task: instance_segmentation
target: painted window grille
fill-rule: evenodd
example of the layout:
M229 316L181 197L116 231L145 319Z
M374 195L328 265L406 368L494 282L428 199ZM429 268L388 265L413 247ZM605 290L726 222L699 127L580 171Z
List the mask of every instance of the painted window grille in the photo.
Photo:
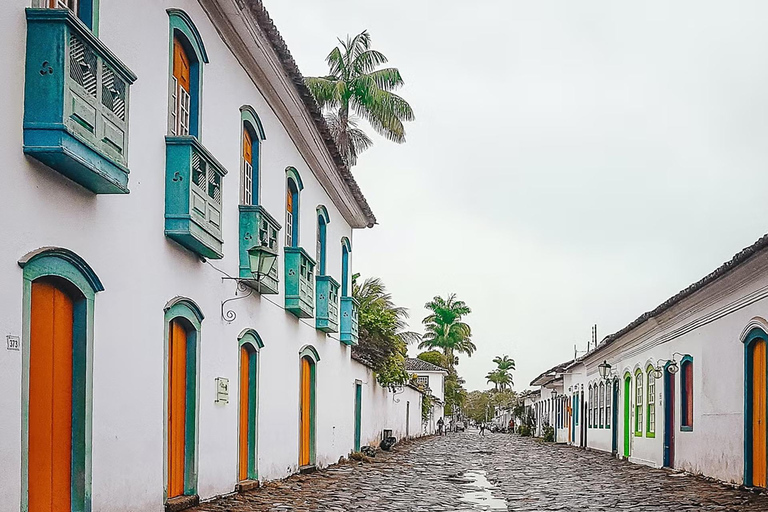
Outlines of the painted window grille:
M610 429L612 419L611 415L612 409L612 399L613 395L612 391L613 389L613 385L612 381L607 381L605 388L605 427Z
M287 189L286 204L285 231L286 234L285 245L291 247L294 245L293 220L293 194L291 190L289 185Z
M636 396L635 411L636 415L635 420L635 430L636 436L642 436L643 416L643 376L642 372L638 370L635 381L636 389Z
M604 408L605 402L605 388L603 383L601 382L599 386L599 405L598 403L599 411L599 427L602 428L604 427L604 416L605 412Z
M655 434L655 379L653 375L653 368L649 368L647 374L648 383L647 384L648 389L647 392L647 428L646 432L649 434Z
M79 5L78 4L78 0L51 0L50 5L51 8L57 8L68 9L72 11L73 13L77 14Z
M324 275L324 258L323 256L324 234L323 232L325 228L324 221L321 217L318 217L318 221L316 237L316 261L318 265L318 275Z
M693 362L690 356L686 356L683 360L680 367L681 381L681 430L692 430L693 426L693 402L694 398L693 391Z
M172 95L172 102L170 116L171 117L170 128L171 135L178 136L190 135L191 78L190 60L179 37L174 37L173 52Z
M418 376L416 380L417 380L417 383L425 389L429 389L429 376Z

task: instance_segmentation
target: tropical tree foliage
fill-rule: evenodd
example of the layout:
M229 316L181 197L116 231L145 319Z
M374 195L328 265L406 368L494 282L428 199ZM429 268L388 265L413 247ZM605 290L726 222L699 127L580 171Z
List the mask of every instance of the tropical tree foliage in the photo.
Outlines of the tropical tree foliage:
M377 381L383 386L392 388L408 383L411 375L404 369L408 343L419 340L418 334L406 330L408 313L406 308L396 306L386 288L379 278L368 278L360 285L355 276L353 280L353 296L359 303L359 343L352 348L354 355L372 367L376 373Z
M490 372L486 375L486 382L494 384L495 391L503 391L512 385L512 378L510 374L506 371L499 369L497 369Z
M375 131L390 140L399 143L405 142L405 129L402 122L414 120L413 109L403 98L392 92L402 86L404 82L398 69L391 67L376 69L388 62L386 56L371 47L371 36L366 30L339 43L326 58L330 73L324 77L305 77L305 82L321 108L325 110L326 121L341 153L347 163L351 166L356 164L358 155L372 145L372 141L363 130L358 127L358 116L366 120Z
M418 348L440 349L446 357L448 367L451 371L457 363L457 354L465 354L470 357L477 348L471 340L471 327L461 319L472 311L464 302L457 299L455 294L450 294L447 299L436 296L424 306L432 312L422 320L426 331Z
M417 354L417 358L435 365L444 368L448 369L449 366L446 358L442 352L435 350L431 350Z

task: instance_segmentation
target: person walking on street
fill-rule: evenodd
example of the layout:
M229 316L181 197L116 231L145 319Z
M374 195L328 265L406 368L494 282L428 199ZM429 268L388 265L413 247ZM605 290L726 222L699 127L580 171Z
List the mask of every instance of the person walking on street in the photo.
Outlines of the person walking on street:
M480 435L484 436L485 434L485 427L486 429L485 423L480 423Z
M444 422L442 416L437 422L438 431L438 435L444 435Z

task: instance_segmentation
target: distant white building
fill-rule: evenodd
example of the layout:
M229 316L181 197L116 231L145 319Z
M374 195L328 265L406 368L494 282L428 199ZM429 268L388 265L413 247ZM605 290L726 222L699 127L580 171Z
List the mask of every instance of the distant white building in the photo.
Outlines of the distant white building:
M445 394L444 387L445 379L448 375L448 371L441 367L417 358L406 358L406 370L415 376L416 384L424 389L433 398L434 403L432 408L424 422L423 426L425 434L433 434L436 430L436 423L440 418L445 416L444 412ZM446 425L448 425L448 418L443 418Z
M531 384L538 387L541 396L534 402L539 430L545 422L556 427L558 441L605 451L637 463L684 470L747 486L768 487L767 425L768 421L768 349L768 236L764 236L719 268L600 342L596 348L579 358L557 366L541 374Z

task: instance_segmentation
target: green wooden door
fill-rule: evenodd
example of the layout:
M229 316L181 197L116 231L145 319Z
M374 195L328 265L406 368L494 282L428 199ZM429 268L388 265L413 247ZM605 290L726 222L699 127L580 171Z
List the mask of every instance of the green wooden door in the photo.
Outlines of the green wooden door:
M355 416L354 439L354 451L359 452L361 448L361 418L362 384L355 384Z
M624 430L623 428L624 436L624 451L623 453L625 457L630 457L630 413L631 409L630 405L631 387L631 377L627 376L625 379L624 392Z

